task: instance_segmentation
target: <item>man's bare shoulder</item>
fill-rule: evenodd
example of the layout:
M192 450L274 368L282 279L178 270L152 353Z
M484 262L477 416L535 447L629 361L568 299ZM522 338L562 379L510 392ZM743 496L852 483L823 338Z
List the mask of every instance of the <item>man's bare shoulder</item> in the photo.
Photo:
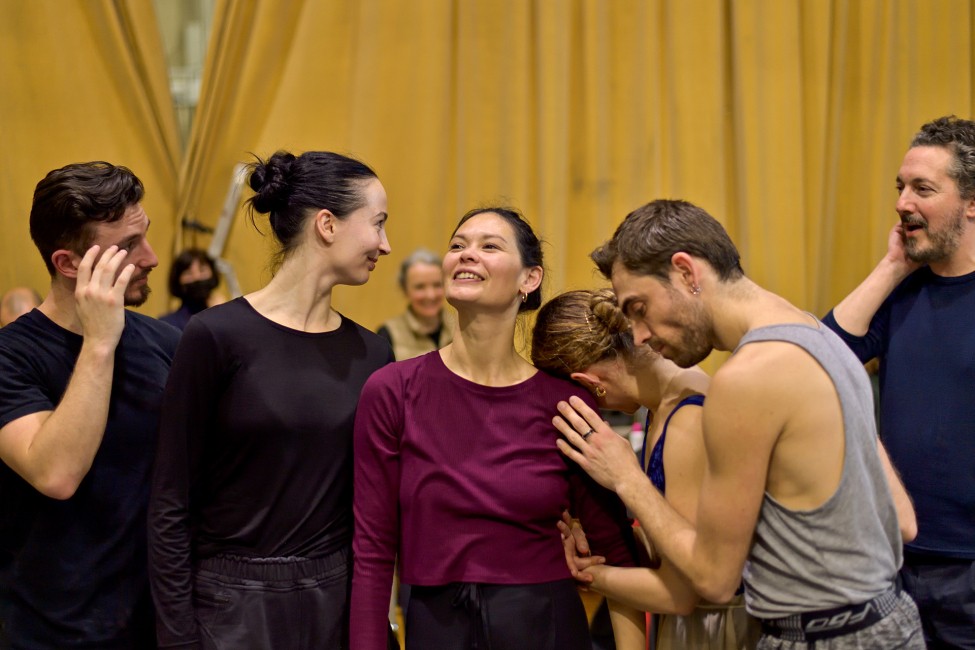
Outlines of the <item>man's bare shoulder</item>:
M783 378L788 378L791 386L802 381L801 374L796 371L813 363L818 368L818 364L808 352L793 343L772 340L752 342L742 347L719 368L712 381L709 397L715 391L716 383L721 390L773 390L780 386Z
M842 411L834 384L826 371L810 353L796 344L783 341L761 341L743 346L716 374L706 406L720 389L725 410L738 410L742 432L737 433L739 438L749 435L748 429L754 427L748 442L768 445L767 487L768 493L785 506L794 509L811 509L819 506L834 493L841 477L843 446L843 430ZM722 426L719 419L724 413L714 413L716 427Z
M809 388L822 371L816 361L806 352L794 344L778 341L749 343L739 350L718 369L712 381L705 405L705 425L712 424L719 429L734 428L734 420L739 420L738 435L748 432L767 441L776 439L801 404Z

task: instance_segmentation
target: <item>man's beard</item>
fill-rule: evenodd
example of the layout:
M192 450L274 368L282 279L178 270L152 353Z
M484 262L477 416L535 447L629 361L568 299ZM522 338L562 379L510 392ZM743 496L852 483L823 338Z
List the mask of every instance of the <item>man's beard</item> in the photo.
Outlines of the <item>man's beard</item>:
M138 307L144 304L152 291L147 283L138 289L137 288L138 293L134 295L130 293L134 289L127 289L124 298L124 305L128 307Z
M952 256L958 248L965 228L965 209L962 205L947 221L940 230L932 232L929 228L927 223L907 217L900 220L906 225L921 225L926 235L927 247L922 247L914 237L904 236L904 243L905 252L908 258L915 263L926 264L940 262L946 260Z
M689 368L705 360L714 348L707 334L709 323L703 308L700 303L682 296L677 291L673 291L671 295L674 309L671 319L674 324L679 324L681 333L679 344L674 345L669 342L664 342L672 356L668 357L673 363L683 368Z
M679 346L668 346L673 352L673 356L669 359L681 368L689 368L696 365L708 357L713 348L702 332L685 328L683 332Z

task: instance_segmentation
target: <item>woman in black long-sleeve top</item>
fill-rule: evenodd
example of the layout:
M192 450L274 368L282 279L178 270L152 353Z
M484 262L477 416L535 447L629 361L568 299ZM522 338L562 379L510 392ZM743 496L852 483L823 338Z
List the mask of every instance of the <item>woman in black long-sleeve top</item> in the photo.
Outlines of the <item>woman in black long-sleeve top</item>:
M158 632L160 647L211 648L334 648L346 646L351 535L351 441L353 418L361 386L372 372L393 359L387 342L333 310L330 291L337 284L365 284L380 257L391 252L384 229L387 214L385 190L371 169L360 162L329 152L308 152L298 157L282 152L251 166L252 209L266 215L282 248L280 268L267 287L199 314L185 329L166 390L150 507L150 576L159 619Z

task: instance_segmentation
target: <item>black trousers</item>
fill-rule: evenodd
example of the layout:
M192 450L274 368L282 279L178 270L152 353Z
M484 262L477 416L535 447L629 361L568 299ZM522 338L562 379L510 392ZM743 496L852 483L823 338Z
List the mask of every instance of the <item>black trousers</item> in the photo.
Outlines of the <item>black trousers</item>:
M335 650L348 648L348 604L350 588L351 549L343 549L322 558L271 558L251 559L221 556L201 561L195 576L194 605L203 650Z
M975 561L905 552L904 563L900 573L902 587L914 599L920 613L925 639L929 650L969 649L975 650Z
M511 585L460 583L434 587L412 586L406 625L406 647L410 650L537 650L592 650L586 613L574 582L568 579L548 583L524 585Z

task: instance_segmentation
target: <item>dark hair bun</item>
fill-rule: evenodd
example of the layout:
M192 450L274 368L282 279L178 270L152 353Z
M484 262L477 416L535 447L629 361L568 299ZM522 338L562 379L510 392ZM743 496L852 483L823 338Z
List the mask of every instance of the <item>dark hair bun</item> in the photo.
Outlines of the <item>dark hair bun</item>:
M253 208L260 213L270 213L280 211L287 207L293 188L291 183L292 167L296 158L293 154L285 152L277 152L266 161L258 161L253 164L252 170L249 180L249 185L256 193L252 201Z

